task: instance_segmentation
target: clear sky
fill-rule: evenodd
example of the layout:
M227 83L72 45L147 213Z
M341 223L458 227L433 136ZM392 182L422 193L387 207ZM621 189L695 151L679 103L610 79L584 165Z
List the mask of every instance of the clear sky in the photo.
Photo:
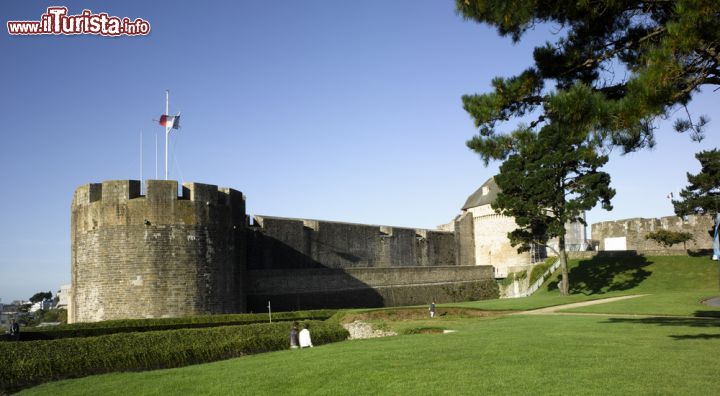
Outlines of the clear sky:
M531 63L533 46L556 38L549 29L539 28L516 46L487 27L463 20L455 13L453 1L246 1L208 2L189 1L55 2L11 0L0 2L3 30L0 34L0 165L4 175L0 197L0 297L5 303L70 283L70 203L76 186L109 179L140 179L140 131L144 131L144 177L155 177L155 135L162 138L162 129L153 122L164 111L164 90L171 89L171 112L182 111L182 129L173 139L171 178L223 185L245 192L249 213L424 228L433 228L454 218L467 196L497 171L497 163L486 167L464 144L476 131L460 104L462 94L488 91L491 77L515 75ZM706 141L698 144L672 131L670 120L660 124L657 149L613 158L608 168L617 192L612 213L596 209L587 214L589 223L633 217L655 217L673 214L667 194L686 185L685 172L699 170L693 153L718 146L718 92L697 95L690 109L711 118ZM64 5L74 15L86 8L116 16L149 20L153 32L147 37L53 36L10 36L4 28L6 20L38 20L47 6Z

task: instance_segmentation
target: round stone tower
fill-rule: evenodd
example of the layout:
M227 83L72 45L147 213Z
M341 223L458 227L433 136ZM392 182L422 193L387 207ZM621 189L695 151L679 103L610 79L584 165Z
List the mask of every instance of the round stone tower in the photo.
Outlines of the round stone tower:
M122 180L83 185L76 190L72 204L71 253L72 290L68 319L70 323L130 318L172 317L199 314L245 312L245 201L242 193L231 189L196 183L184 183L180 198L176 181L147 180L145 195L141 195L140 181Z

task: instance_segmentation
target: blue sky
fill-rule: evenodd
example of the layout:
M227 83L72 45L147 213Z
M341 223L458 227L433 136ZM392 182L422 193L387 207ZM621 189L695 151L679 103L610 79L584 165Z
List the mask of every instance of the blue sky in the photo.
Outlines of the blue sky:
M171 178L223 185L246 193L249 213L425 228L432 228L455 217L467 196L497 171L497 163L486 167L464 144L476 131L459 98L464 94L487 91L493 76L509 76L529 66L533 47L555 37L548 28L535 30L517 46L497 35L493 29L463 20L454 12L454 1L387 1L163 2L132 1L52 2L11 0L0 3L0 15L6 20L38 20L47 6L65 5L73 15L86 8L111 15L149 20L153 31L146 37L54 36L18 37L0 33L0 135L0 167L5 171L0 198L0 296L3 302L28 297L39 290L53 290L70 281L70 203L76 186L105 179L140 179L140 130L144 131L144 176L155 176L154 138L163 132L153 121L164 111L164 90L171 89L171 112L182 111L182 130L174 136ZM607 167L617 192L612 213L596 209L587 214L589 222L627 218L672 215L672 206L664 196L685 186L685 172L699 170L693 153L719 146L717 92L697 95L690 109L711 118L706 140L699 144L672 131L670 120L659 124L657 149L613 158Z

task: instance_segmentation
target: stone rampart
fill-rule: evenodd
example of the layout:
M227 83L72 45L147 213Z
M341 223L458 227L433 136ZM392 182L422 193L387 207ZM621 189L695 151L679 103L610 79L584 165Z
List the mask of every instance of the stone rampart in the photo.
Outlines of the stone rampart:
M652 250L675 250L688 249L692 250L712 248L712 237L713 221L710 216L688 216L686 220L677 216L669 216L660 218L636 218L596 223L592 225L592 238L599 241L599 250L611 250L612 248L606 244L608 238L620 238L620 244L622 248L622 237L625 243L625 250L647 251ZM684 245L680 244L667 248L652 240L645 239L647 234L662 229L679 232L689 232L695 238Z
M395 227L346 223L328 221L284 218L267 216L254 216L254 226L250 230L250 248L248 265L250 269L303 268L335 268L342 269L371 267L440 266L455 265L455 238L452 232L432 230L424 230Z

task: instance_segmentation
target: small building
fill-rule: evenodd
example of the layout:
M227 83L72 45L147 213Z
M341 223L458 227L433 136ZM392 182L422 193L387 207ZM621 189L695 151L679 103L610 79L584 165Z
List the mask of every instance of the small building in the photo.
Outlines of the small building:
M48 310L52 308L53 304L53 300L51 299L44 299L41 301L39 301L32 304L28 311L32 313L36 312L40 310Z

